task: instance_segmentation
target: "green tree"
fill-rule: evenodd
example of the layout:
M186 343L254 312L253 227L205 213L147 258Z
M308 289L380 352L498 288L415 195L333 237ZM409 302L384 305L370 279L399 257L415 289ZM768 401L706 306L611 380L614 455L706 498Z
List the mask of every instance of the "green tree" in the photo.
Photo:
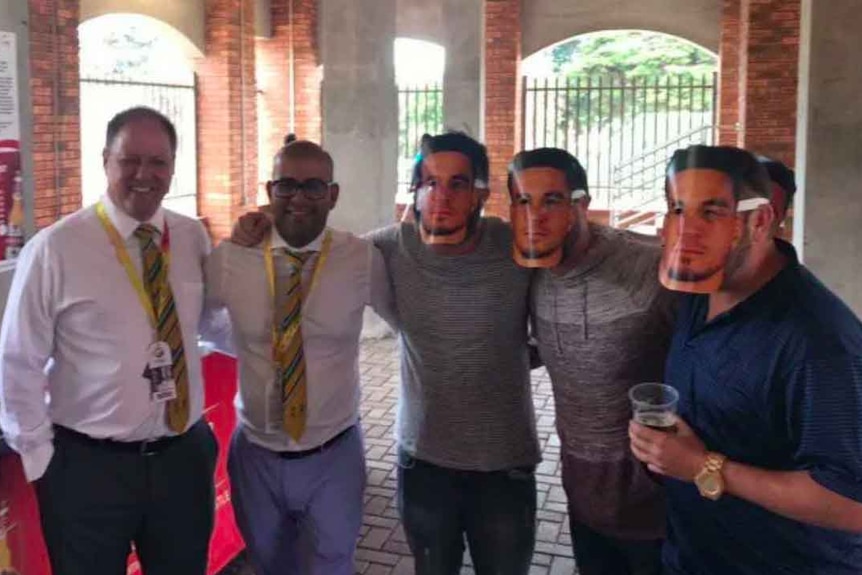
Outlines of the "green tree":
M685 41L662 34L635 31L583 35L553 48L551 55L553 70L556 74L568 76L605 76L629 79L646 77L653 78L667 75L700 77L713 73L716 63L715 57L705 50Z
M636 31L623 31L583 35L552 48L546 57L556 78L550 81L534 79L527 85L535 89L533 103L542 119L543 129L578 135L586 129L625 118L629 120L651 113L691 112L708 114L713 104L711 87L717 59L711 53L688 42L664 34ZM545 109L556 110L554 116L546 119L543 115Z

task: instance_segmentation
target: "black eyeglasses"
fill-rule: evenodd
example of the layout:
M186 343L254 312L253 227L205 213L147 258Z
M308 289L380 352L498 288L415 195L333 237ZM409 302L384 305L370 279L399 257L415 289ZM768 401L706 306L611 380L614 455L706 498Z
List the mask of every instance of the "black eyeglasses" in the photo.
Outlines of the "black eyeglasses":
M305 198L311 200L321 200L334 182L327 182L317 178L313 178L303 181L299 181L293 178L281 178L272 182L271 190L273 195L279 198L288 199L292 198L301 191Z

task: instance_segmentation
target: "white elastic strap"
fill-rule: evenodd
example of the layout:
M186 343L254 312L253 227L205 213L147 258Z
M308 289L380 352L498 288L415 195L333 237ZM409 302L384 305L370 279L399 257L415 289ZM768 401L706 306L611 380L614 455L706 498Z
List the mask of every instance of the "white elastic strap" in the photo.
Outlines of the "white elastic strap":
M571 197L573 201L578 200L587 196L587 192L585 190L581 189L576 189L572 191L572 193Z
M755 198L751 198L740 200L737 204L737 212L745 212L754 210L763 205L769 204L769 200L760 196Z
M485 180L481 179L475 179L474 182L474 186L475 188L486 189L488 188L488 184Z

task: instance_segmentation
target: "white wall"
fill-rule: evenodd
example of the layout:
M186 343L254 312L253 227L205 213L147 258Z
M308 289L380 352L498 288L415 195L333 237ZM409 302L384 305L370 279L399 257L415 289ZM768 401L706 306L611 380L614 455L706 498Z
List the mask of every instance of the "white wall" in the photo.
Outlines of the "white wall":
M524 58L544 48L580 34L605 30L624 29L641 29L668 33L687 39L717 53L720 41L722 0L522 0L522 51Z
M80 0L80 23L102 15L117 13L135 14L152 17L167 25L165 29L166 33L178 32L175 39L189 58L201 57L205 50L205 0L162 0L157 2L150 0Z
M798 216L794 218L795 243L803 252L805 264L829 287L837 293L858 315L862 316L862 179L862 107L859 103L859 95L862 91L862 69L858 61L862 48L862 37L859 32L862 22L859 0L832 0L828 2L803 0L800 71L797 160L797 178L799 189L795 203Z

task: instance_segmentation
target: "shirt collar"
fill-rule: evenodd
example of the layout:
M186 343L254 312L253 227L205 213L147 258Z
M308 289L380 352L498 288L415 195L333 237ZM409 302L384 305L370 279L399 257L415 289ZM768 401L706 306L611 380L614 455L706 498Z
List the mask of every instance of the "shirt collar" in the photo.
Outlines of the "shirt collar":
M278 232L275 226L273 226L271 232L270 245L272 250L279 249L287 249L292 252L313 252L320 251L322 246L323 238L326 232L326 228L312 241L306 245L300 248L294 247L287 243L284 239Z
M789 286L798 275L801 267L795 248L792 244L779 238L774 238L777 250L788 259L787 264L772 278L756 292L729 310L706 322L709 300L709 294L698 294L693 296L699 303L697 307L695 324L698 330L705 329L709 326L740 318L758 314L764 311L784 304L786 296L790 291Z
M146 223L155 227L160 234L164 232L165 222L165 210L160 206L152 217L145 222L140 222L122 211L111 199L106 193L101 199L109 219L124 240L128 240L142 223Z

